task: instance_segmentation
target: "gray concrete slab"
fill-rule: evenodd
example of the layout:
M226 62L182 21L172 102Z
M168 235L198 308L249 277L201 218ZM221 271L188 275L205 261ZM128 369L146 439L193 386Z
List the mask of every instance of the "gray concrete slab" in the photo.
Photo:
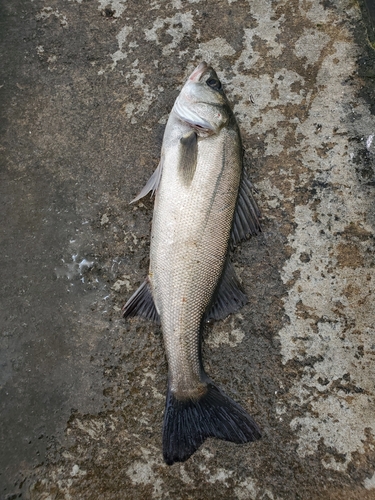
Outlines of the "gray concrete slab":
M134 2L130 0L16 0L0 5L1 205L1 389L0 497L7 499L273 499L375 499L375 411L374 246L375 133L373 28L367 2L284 0L207 0ZM243 446L209 439L187 463L165 466L161 453L161 430L167 370L160 329L142 320L122 321L119 309L147 273L152 202L149 198L134 206L128 204L157 166L164 125L177 93L192 68L204 58L218 70L239 121L246 151L246 167L258 190L257 198L263 214L264 234L241 245L232 256L250 301L240 312L213 326L204 339L204 358L208 372L234 398L246 407L263 429L263 440Z

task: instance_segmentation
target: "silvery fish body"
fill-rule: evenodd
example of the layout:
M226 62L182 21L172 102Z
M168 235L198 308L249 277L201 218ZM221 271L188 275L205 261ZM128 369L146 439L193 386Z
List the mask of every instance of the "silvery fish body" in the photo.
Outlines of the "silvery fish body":
M201 357L201 335L204 322L213 319L221 319L245 304L246 298L235 275L228 256L230 242L236 244L250 234L256 234L260 231L259 212L251 193L251 185L245 176L242 163L243 150L239 131L236 121L216 73L205 63L201 63L189 77L174 105L165 130L159 167L136 199L141 198L151 190L156 191L151 240L149 276L123 308L124 316L138 315L161 322L169 369L167 401L164 420L163 443L164 460L169 464L189 458L208 436L241 443L258 439L260 434L256 424L246 411L222 392L205 373Z

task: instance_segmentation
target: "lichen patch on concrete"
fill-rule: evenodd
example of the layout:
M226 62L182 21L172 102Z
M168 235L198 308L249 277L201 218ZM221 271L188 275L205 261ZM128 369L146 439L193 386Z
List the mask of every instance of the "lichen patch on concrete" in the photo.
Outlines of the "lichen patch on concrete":
M245 336L245 332L240 328L235 328L235 323L233 317L230 323L230 330L219 328L221 329L216 328L210 331L206 341L209 346L218 348L222 344L227 344L232 347L236 346L242 342ZM237 313L236 317L242 319L241 315Z
M120 31L116 37L118 42L119 49L111 55L113 62L111 66L112 69L114 69L119 61L124 59L127 57L127 53L123 51L123 48L126 41L127 36L132 32L133 28L130 26L124 26ZM103 69L100 73L101 74L103 73Z
M151 451L141 447L142 460L136 461L127 469L126 473L133 484L140 485L151 486L152 498L165 498L164 487L163 489L164 483L154 470L154 465L162 465L161 460L154 460L153 457L155 450Z

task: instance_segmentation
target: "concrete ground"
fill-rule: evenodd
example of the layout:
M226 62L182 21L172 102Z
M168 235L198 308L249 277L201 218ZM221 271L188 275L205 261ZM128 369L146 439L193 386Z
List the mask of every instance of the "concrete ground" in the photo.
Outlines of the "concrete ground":
M123 499L260 500L375 499L375 353L374 302L375 154L374 30L371 21L371 4L354 0L152 0L14 0L0 3L1 202L1 293L0 499ZM174 100L189 72L203 58L218 70L239 121L246 153L246 168L258 190L257 199L263 215L263 234L242 244L232 256L250 301L240 312L213 326L204 339L204 360L209 374L253 415L263 430L263 440L243 446L209 439L188 462L167 467L161 459L161 432L167 371L160 328L143 320L122 321L119 309L147 274L152 201L148 198L133 206L128 204L157 166L164 125Z

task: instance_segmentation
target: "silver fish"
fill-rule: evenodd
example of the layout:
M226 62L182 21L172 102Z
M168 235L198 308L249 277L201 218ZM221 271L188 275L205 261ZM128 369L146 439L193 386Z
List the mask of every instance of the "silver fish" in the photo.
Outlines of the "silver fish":
M152 227L149 276L123 307L123 317L138 315L161 323L169 370L163 434L163 455L167 464L185 461L197 450L207 437L215 437L237 443L252 441L260 438L260 432L255 422L245 410L220 390L204 371L201 355L201 335L205 322L224 318L246 304L246 297L236 277L228 256L231 245L235 245L250 235L260 233L259 211L251 192L251 185L243 169L243 150L238 126L217 74L203 61L189 77L174 104L164 134L160 164L134 202L151 192L156 192Z

